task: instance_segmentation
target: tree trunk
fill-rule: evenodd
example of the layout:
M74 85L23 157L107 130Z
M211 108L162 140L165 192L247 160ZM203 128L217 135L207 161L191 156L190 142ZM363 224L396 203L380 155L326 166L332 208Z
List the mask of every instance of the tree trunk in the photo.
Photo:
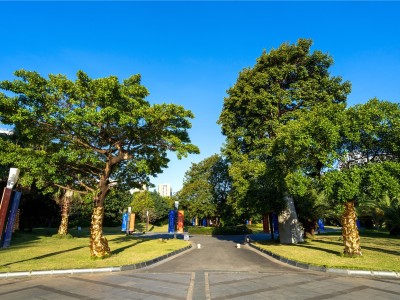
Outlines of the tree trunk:
M113 157L109 154L104 170L103 174L100 178L98 185L98 192L94 196L94 202L95 206L93 210L91 223L90 234L90 249L91 257L100 258L108 257L111 253L106 237L103 234L102 228L104 216L104 202L109 191L109 178L112 172L113 166L123 160L123 153L119 151L118 157Z
M71 200L73 194L73 190L66 190L63 196L61 206L61 222L58 230L58 234L61 235L66 235L68 232L68 226L69 212Z
M350 201L345 203L345 208L342 219L342 234L344 246L344 254L347 255L352 256L356 255L361 256L362 254L360 244L360 239L359 234L356 223L356 217L354 205L354 201Z
M275 240L274 233L275 233L274 230L274 225L273 221L274 223L273 219L274 220L273 216L273 212L270 212L269 217L270 230L271 236L271 240Z
M269 233L270 231L269 221L269 217L268 213L264 213L263 216L263 232L265 233Z
M305 222L304 227L304 236L307 237L314 236L315 234L315 230L317 227L317 221L315 220L311 220L307 219Z
M111 254L107 239L103 235L102 227L104 215L104 206L98 206L94 208L92 216L90 232L90 249L91 257L102 258L109 256Z

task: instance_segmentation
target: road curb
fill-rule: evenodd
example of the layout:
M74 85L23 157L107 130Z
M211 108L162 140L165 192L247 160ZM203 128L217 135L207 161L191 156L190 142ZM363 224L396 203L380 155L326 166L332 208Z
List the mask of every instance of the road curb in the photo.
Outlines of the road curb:
M308 270L345 275L356 276L365 276L380 277L400 279L400 273L388 271L378 271L360 270L356 270L333 268L326 268L326 267L309 264L304 263L289 259L276 254L270 251L261 248L257 246L252 243L247 244L253 248L284 263L300 268Z
M188 250L192 248L191 242L188 246L172 252L150 260L136 264L119 266L120 267L104 267L100 268L78 269L54 270L30 271L14 272L0 273L0 279L8 278L29 277L41 276L56 275L75 275L82 274L105 273L116 272L139 269L147 267L166 259L181 253Z

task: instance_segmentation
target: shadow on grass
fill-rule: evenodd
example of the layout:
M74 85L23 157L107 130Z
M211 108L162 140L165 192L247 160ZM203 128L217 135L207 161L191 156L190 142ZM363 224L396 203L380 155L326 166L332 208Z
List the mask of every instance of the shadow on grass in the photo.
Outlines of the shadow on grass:
M297 248L295 247L300 247L308 249L312 249L331 254L338 256L341 256L341 253L337 251L320 247L315 246L311 246L307 240L305 243L289 244L282 244L278 241L276 240L272 241L271 240L267 241L257 241L258 244L262 245L277 246L281 246L283 245L292 247Z
M137 241L140 242L141 238L135 237L131 235L125 235L115 238L109 240L113 242L114 243L120 243L129 242L133 242Z
M146 241L144 240L140 239L142 240L136 240L136 243L130 244L123 247L118 248L112 251L112 255L116 255L122 252L127 249L138 245Z
M361 249L367 249L373 251L379 252L387 254L396 255L400 255L400 251L391 250L387 249L378 248L366 246L363 246L362 242L361 245ZM326 241L318 240L319 243L329 244L333 245L337 245L337 243Z
M54 252L39 256L34 257L27 259L17 261L8 263L0 266L5 267L14 264L28 261L41 259L53 256L64 253L73 251L83 249L81 248L85 248L88 246L79 246L81 247L77 247L66 250Z
M317 250L323 252L324 252L338 256L341 256L341 253L330 249L322 248L305 244L297 244L292 246L299 247L300 247L304 248Z

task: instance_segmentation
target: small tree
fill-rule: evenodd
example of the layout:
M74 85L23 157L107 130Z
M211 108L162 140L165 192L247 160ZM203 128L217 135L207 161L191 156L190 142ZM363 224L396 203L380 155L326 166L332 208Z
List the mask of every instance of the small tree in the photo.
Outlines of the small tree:
M139 218L142 222L146 222L148 216L149 219L149 223L156 219L155 209L154 204L154 202L150 194L151 193L147 191L143 191L141 192L136 192L134 195L133 200L130 205L132 208L132 212L134 212Z
M168 215L169 210L172 206L168 203L168 199L161 196L156 192L140 191L142 192L136 192L133 196L133 200L130 205L132 208L132 212L136 213L142 222L145 222L147 219L147 214L151 223L159 221L165 219Z
M193 163L190 169L185 174L185 176L182 189L178 192L177 197L182 204L188 211L189 216L201 218L224 217L228 217L227 213L231 212L229 210L227 200L230 187L230 180L227 169L227 162L217 154L215 154L197 163Z

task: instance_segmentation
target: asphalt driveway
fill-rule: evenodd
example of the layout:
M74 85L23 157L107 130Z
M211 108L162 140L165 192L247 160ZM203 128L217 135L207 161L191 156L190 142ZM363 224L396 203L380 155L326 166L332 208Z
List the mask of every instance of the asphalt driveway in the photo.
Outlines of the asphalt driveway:
M191 236L194 247L190 250L146 268L120 272L78 275L71 276L67 275L24 278L13 278L0 280L0 300L30 299L197 299L316 299L400 299L400 279L345 276L341 274L331 274L301 269L283 264L243 244L244 236L224 237Z

